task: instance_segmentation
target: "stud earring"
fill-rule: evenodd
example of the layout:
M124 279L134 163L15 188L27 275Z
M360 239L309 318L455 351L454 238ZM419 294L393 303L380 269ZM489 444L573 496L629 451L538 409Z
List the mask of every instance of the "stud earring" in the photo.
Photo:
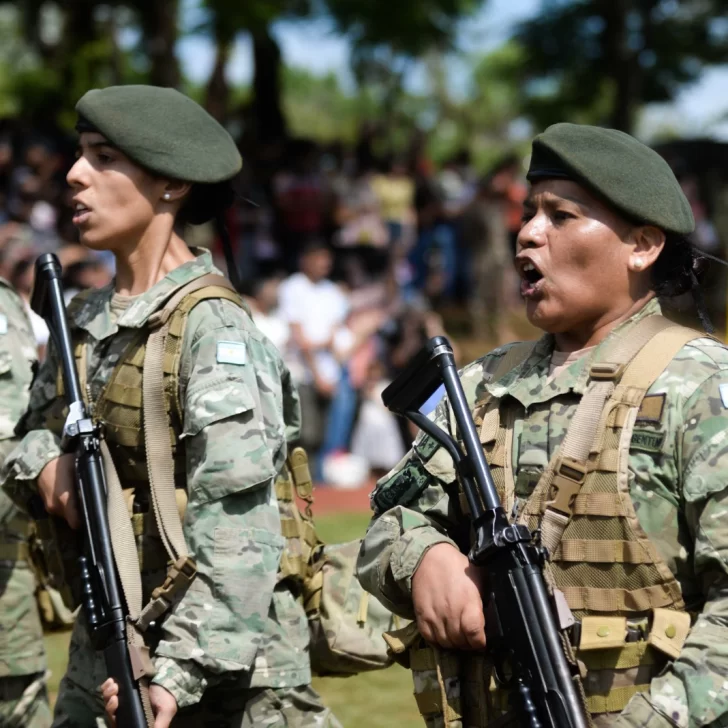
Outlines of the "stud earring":
M171 197L170 193L169 192L165 192L163 195L163 199L166 201L169 201Z
M640 270L643 268L644 262L642 258L639 257L634 260L634 265L635 269Z

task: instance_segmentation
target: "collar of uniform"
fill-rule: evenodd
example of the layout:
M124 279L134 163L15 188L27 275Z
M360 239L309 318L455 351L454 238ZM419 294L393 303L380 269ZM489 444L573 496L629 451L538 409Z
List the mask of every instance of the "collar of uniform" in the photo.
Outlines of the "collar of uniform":
M195 259L184 264L173 270L164 278L147 291L139 296L135 300L118 319L118 327L139 328L145 325L149 317L163 305L177 290L191 281L209 273L221 273L213 266L211 254L206 249L194 248Z
M220 273L214 266L209 251L202 249L193 249L196 258L176 268L146 292L139 295L114 324L111 314L110 303L114 290L113 282L87 296L86 300L73 317L74 325L88 331L96 340L102 340L116 333L120 327L131 328L141 328L152 314L177 290L188 282L208 273Z
M525 361L496 382L487 384L486 388L493 397L502 398L508 395L513 397L525 407L550 400L554 397L571 391L580 395L586 391L591 363L598 360L609 344L616 337L622 336L639 321L648 316L660 314L662 309L656 296L629 319L615 328L590 356L584 356L573 363L545 386L541 385L549 371L550 360L554 349L554 336L547 334L540 338Z

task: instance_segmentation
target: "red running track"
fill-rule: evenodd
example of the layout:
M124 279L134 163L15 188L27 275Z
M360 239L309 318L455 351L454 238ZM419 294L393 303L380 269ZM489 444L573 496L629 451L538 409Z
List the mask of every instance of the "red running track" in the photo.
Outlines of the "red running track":
M376 481L372 478L365 486L357 489L339 489L323 485L317 485L314 490L314 504L313 508L314 516L329 513L348 512L370 513L369 496L374 487Z

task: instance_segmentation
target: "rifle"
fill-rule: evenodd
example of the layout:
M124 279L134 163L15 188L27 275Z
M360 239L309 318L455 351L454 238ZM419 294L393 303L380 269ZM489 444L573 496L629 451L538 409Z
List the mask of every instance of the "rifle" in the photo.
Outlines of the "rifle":
M493 658L496 680L511 693L511 705L520 716L520 724L532 728L587 728L588 724L584 705L565 655L555 616L556 608L546 589L543 570L549 552L537 544L527 526L509 523L492 478L458 375L451 346L445 336L431 339L397 379L384 390L381 398L388 409L409 419L442 446L452 458L470 509L475 538L468 560L486 572L486 592L484 596L487 648ZM418 411L443 383L465 452L455 439Z
M107 511L107 490L100 447L101 436L99 427L88 415L81 391L66 314L61 278L62 268L55 254L44 254L37 259L35 269L35 283L30 307L46 320L58 354L69 412L63 428L62 450L75 453L75 480L82 521L82 555L78 558L83 608L95 649L103 650L107 673L119 685L119 707L117 713L117 725L132 728L148 728L139 687L134 677L126 635L127 610L121 594L120 583L113 554Z

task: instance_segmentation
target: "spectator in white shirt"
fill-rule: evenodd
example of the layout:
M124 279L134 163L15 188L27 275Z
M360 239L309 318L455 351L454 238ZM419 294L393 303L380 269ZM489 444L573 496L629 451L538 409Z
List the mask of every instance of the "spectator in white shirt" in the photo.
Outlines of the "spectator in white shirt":
M338 338L345 334L344 324L349 308L348 298L338 286L328 279L333 263L332 254L324 242L315 241L305 246L300 259L300 272L293 274L281 284L279 293L281 317L290 324L291 336L287 361L299 389L302 411L302 445L315 452L320 445L329 401L336 388L341 372L341 366L333 352Z
M252 282L251 289L251 296L247 299L250 306L253 320L262 333L267 337L284 356L287 354L290 335L290 327L279 311L279 290L282 278L275 276L266 278L259 278Z

